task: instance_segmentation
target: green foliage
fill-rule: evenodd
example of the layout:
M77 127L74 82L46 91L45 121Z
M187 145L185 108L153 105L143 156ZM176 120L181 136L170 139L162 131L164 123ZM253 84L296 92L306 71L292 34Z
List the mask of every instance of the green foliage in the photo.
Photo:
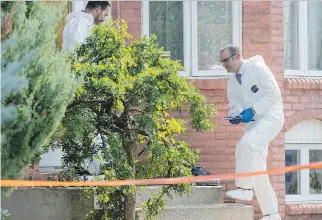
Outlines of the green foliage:
M1 214L1 220L11 220L11 218L12 220L11 215L8 210L5 210L0 208Z
M2 107L13 106L16 110L10 119L2 122L1 127L2 138L1 143L1 169L2 179L15 179L20 178L20 173L23 167L32 164L35 157L43 152L44 148L63 117L67 106L73 98L76 90L77 82L76 78L70 73L70 65L67 60L57 49L55 43L55 28L63 9L44 2L29 2L27 7L27 2L19 2L12 19L13 27L8 37L15 42L2 53L2 59L1 68L2 74L6 74L7 79L19 76L28 80L28 84L24 87L20 87L21 82L13 80L11 84L5 85L15 87L17 89L7 88L8 92L2 101ZM1 10L1 18L7 11ZM9 11L10 4L5 5Z
M84 166L84 159L98 158L102 161L101 170L108 180L191 176L191 168L196 162L198 152L194 150L185 141L180 141L180 136L186 131L186 121L169 116L174 112L189 111L189 126L199 131L208 131L215 126L211 121L212 116L216 111L190 82L183 77L179 77L178 72L182 67L178 61L161 57L163 49L158 47L155 36L134 41L127 46L127 41L130 36L126 31L127 27L124 21L118 20L94 28L86 43L80 46L72 55L72 68L77 76L82 76L83 80L82 86L78 88L76 97L67 110L63 125L66 129L66 134L57 140L64 152L64 160L66 165L70 167ZM101 210L91 213L90 218L95 219L134 219L136 186L126 186L124 187L98 187L96 192ZM189 192L190 183L181 185L165 186L160 194L149 200L144 206L148 218L152 218L157 215L164 205L163 194L170 194L173 190L179 194ZM145 153L138 157L139 150Z
M31 53L23 57L18 61L9 63L5 60L2 61L6 67L1 72L1 101L6 97L12 93L18 92L28 84L27 78L19 76L19 71L29 62L32 57L34 50ZM11 103L6 105L1 104L1 124L9 120L13 119L18 107ZM1 51L3 55L8 49L9 48L16 43L13 39L9 39L2 42L2 46ZM4 138L6 136L1 136Z

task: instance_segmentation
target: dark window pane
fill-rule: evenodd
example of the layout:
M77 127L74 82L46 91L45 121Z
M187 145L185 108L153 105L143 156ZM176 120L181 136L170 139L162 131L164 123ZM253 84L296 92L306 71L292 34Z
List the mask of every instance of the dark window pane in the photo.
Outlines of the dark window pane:
M285 173L285 187L286 195L299 195L300 193L300 173L298 172L287 172L289 173ZM285 166L289 166L298 165L300 164L299 157L300 159L299 153L301 153L297 150L286 150L285 153Z
M182 65L184 65L184 43L183 38L184 34L183 29L183 2L176 1L172 2L168 1L163 1L157 2L152 0L149 4L149 15L150 19L149 23L150 29L150 34L155 34L157 37L157 41L160 47L164 47L164 51L170 51L170 58L180 60Z
M322 169L318 169L316 170L310 170L310 194L322 194ZM310 163L318 162L322 162L322 150L310 150L309 153L309 159Z

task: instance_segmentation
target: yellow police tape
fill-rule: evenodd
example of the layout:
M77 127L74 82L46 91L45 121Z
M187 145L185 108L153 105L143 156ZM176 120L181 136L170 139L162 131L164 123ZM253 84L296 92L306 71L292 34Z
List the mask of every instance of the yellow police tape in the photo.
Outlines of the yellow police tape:
M15 180L0 180L0 187L60 187L64 186L67 187L71 186L75 187L94 186L114 186L137 185L163 185L178 184L200 182L204 182L216 180L229 180L237 178L243 178L261 175L266 174L270 175L296 171L304 169L317 169L322 168L322 162L318 162L316 163L312 163L305 165L301 165L289 166L281 168L273 169L267 171L263 171L244 173L218 174L220 175L195 176L186 177L170 178L149 179L127 180L100 181L76 181L70 182L48 181L37 181Z

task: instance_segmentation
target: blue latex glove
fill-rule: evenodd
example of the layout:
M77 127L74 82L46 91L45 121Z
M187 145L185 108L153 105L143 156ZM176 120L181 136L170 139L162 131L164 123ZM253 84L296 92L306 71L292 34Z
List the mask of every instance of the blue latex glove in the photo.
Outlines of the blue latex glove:
M236 125L236 124L240 124L241 122L241 117L239 116L235 117L234 118L234 119L229 120L230 123Z
M242 118L241 122L244 123L248 123L254 118L254 114L252 110L252 108L248 108L248 109L243 110L240 115L242 116Z

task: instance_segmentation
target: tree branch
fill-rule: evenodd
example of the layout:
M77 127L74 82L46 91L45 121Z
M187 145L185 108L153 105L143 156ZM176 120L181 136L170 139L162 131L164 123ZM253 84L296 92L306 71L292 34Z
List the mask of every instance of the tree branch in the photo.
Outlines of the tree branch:
M138 112L144 114L146 113L141 110L132 108L131 109L127 109L128 112Z
M90 103L98 104L102 104L110 102L109 100L78 100L80 101L76 101L72 103L68 106L69 109L78 105L87 104L92 104Z

